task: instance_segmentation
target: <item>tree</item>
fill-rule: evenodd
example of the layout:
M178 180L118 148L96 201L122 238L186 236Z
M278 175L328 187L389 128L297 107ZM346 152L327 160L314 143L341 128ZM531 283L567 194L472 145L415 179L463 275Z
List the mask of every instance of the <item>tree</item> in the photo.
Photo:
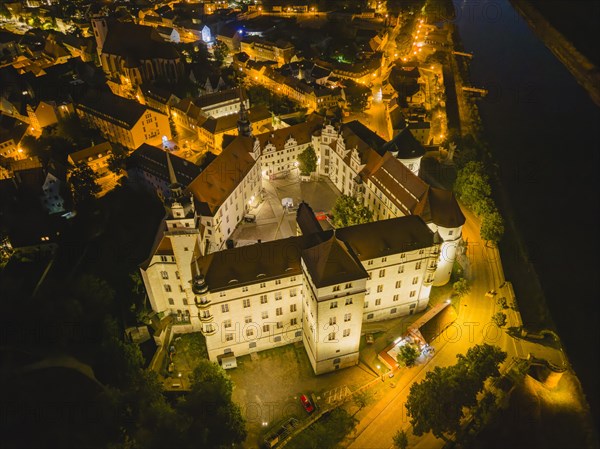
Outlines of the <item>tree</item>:
M225 43L217 39L213 47L214 55L216 61L220 64L222 64L224 60L227 56L229 53L229 49Z
M306 149L298 156L299 167L301 176L307 176L316 171L317 167L317 158L316 154L312 145L308 145Z
M120 146L114 144L113 149L111 156L108 159L108 166L109 170L118 175L120 174L125 165L127 158L127 152Z
M97 182L98 175L85 163L81 163L71 170L69 181L71 185L71 189L75 204L78 205L89 201L94 198L96 194L100 193L101 189Z
M489 178L485 172L484 163L472 161L466 164L458 173L454 188L457 194L467 207L471 208L479 202L490 196L491 192L491 188L489 182Z
M497 305L500 306L503 310L509 308L508 303L506 297L498 297L496 301Z
M505 313L501 312L496 312L492 317L492 322L498 326L499 327L504 327L507 323L507 316Z
M337 200L332 210L334 217L334 227L343 227L370 222L373 216L372 212L355 198L348 195L341 195Z
M408 446L408 438L406 433L404 430L401 430L397 431L393 438L393 443L396 449L406 449Z
M344 92L349 108L354 112L362 112L366 109L371 91L368 87L354 82L350 80L346 80L346 87L344 88Z
M408 343L399 348L397 359L398 363L407 367L412 367L415 363L420 354L418 347L414 344Z
M458 355L456 364L445 368L437 367L427 373L424 380L411 386L406 405L413 427L413 433L418 436L430 431L438 438L449 441L447 434L456 434L460 428L460 422L464 415L464 410L474 407L477 403L477 395L483 388L484 382L490 377L495 377L499 375L499 365L506 359L506 353L494 346L484 344L471 347L465 355Z
M480 235L482 239L496 243L500 241L504 233L504 221L502 217L498 211L495 210L489 213L488 213L483 216L482 221L480 232Z
M186 439L189 445L197 447L223 447L241 443L246 437L245 423L240 409L231 399L233 385L231 379L220 366L207 360L202 360L190 376L191 390L177 407L189 422L186 433Z
M354 404L359 408L352 416L354 416L358 413L372 401L373 397L370 391L366 390L362 390L354 394L353 399Z
M462 278L457 281L453 284L453 295L460 299L461 298L469 293L471 289L471 287L467 279Z

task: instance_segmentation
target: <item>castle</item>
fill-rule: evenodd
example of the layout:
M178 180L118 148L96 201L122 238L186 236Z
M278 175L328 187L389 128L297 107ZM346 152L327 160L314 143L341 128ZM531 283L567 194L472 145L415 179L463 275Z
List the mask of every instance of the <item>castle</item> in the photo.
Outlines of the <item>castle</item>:
M316 116L309 117L306 122L253 137L243 106L238 124L240 134L226 142L222 152L186 187L178 184L169 156L167 160L171 181L170 194L165 203L167 212L149 257L140 268L153 311L174 315L184 331L201 331L206 338L209 358L214 361L225 355L238 356L299 341L303 342L315 373L319 374L357 364L362 323L393 318L422 311L427 307L431 286L448 283L465 219L452 193L431 187L418 177L420 162L425 150L409 131L403 132L388 143L357 121L335 126ZM263 180L285 173L294 168L298 155L311 144L318 157L317 175L329 178L342 193L354 196L372 211L374 222L323 232L309 205L302 203L297 212L298 236L224 250L225 243L246 212L260 201Z

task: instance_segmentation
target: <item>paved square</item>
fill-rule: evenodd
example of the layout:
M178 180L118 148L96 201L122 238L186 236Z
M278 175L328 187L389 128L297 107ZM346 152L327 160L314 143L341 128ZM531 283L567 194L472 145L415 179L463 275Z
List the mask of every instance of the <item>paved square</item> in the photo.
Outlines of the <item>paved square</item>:
M296 235L296 215L294 210L289 211L282 206L282 199L287 198L292 198L295 207L302 201L309 204L314 212L330 212L340 194L336 187L328 180L323 179L307 182L300 182L298 175L292 172L287 178L269 181L263 179L263 200L258 207L250 211L256 218L256 222L252 223L241 222L232 235L237 247L253 244L260 240L264 242L285 238ZM322 221L321 226L325 229L332 228L326 221Z
M233 400L238 403L247 422L248 437L245 445L249 447L258 447L267 431L272 430L273 426L286 418L295 417L301 420L309 416L300 405L299 396L305 393L310 399L314 395L317 407L327 405L327 401L334 397L341 397L372 380L375 375L359 366L352 367L318 376L314 374L303 345L299 343L272 349L237 358L238 367L227 371L234 383Z

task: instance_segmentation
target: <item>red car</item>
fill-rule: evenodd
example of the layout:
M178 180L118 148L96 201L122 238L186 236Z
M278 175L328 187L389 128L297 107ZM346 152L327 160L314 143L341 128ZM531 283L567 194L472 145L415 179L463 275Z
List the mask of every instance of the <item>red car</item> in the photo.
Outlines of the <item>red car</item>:
M314 410L314 407L308 398L304 394L300 396L300 400L303 406L307 413L311 414Z

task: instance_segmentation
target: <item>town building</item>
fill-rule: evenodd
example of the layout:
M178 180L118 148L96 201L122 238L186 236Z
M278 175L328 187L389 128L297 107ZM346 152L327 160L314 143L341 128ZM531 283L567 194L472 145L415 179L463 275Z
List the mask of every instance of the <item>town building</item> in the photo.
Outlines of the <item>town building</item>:
M418 312L427 308L431 286L447 284L460 242L465 219L452 193L430 187L418 177L419 164L424 151L417 140L409 134L401 134L398 139L387 142L357 121L335 126L313 116L302 124L252 137L246 110L241 107L238 134L186 189L182 188L172 170L167 216L159 230L148 260L140 267L153 311L174 315L180 332L201 330L205 336L210 360L216 360L225 354L238 356L295 342L303 342L315 373L319 374L358 364L358 346L363 322L378 321ZM373 213L375 222L323 232L309 205L302 204L296 213L300 235L226 250L226 242L249 206L254 206L261 193L261 178L269 177L269 170L283 171L292 165L292 161L307 145L313 145L319 160L317 173L330 179L342 193L359 198Z
M178 53L171 43L165 41L154 28L125 22L111 21L104 17L97 17L92 19L92 27L96 41L99 60L104 71L109 77L125 85L134 86L161 78L174 83L183 78L185 73L183 61Z
M106 92L95 92L81 99L75 107L77 115L92 127L96 128L110 141L121 145L129 149L136 149L144 143L155 145L160 145L163 141L171 138L171 132L168 117L137 102Z
M71 153L68 157L68 161L73 167L83 163L88 165L97 175L102 176L108 173L108 161L113 152L112 146L110 142L105 142Z

